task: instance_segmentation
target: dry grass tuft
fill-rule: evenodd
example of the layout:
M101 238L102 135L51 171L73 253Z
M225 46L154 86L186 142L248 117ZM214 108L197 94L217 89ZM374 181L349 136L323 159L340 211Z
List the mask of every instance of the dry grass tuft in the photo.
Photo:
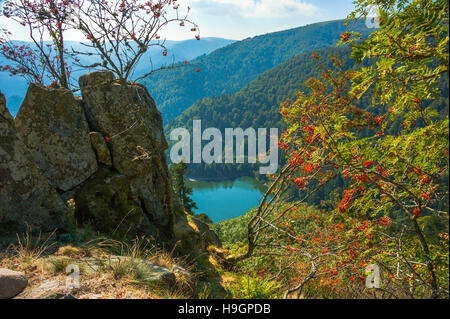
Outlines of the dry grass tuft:
M68 245L68 246L59 247L58 251L54 254L60 256L65 256L73 258L78 258L91 257L92 253L88 250L90 249L85 249L80 247L76 247Z
M137 299L167 299L190 298L194 297L195 289L194 265L185 258L174 257L174 250L169 251L159 248L150 240L138 238L129 243L112 240L98 240L87 243L79 247L69 246L60 247L54 254L48 254L49 248L55 245L51 240L53 233L44 241L41 236L33 240L28 232L19 241L0 257L0 267L23 271L29 279L29 284L24 294L25 298L28 292L32 292L47 282L58 282L62 291L66 292L64 284L67 278L66 270L68 265L75 264L80 268L80 287L69 292L76 297L83 299L124 299L128 298ZM176 283L170 287L156 286L145 280L151 275L151 268L145 266L147 262L172 270L176 278ZM116 258L116 262L110 261Z
M32 228L28 227L27 232L21 236L17 235L17 239L18 243L16 245L12 245L7 249L14 251L17 259L23 264L31 264L39 258L52 247L57 243L51 241L53 236L55 235L56 230L49 234L47 238L45 239L42 238L42 233L40 232L37 238L33 239L31 233L31 229Z

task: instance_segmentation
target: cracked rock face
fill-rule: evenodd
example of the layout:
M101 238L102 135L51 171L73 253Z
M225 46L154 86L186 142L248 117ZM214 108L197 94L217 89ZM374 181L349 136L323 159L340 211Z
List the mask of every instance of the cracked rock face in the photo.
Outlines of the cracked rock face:
M26 97L20 108L15 121L17 131L21 139L27 146L35 162L43 174L49 181L54 188L65 192L80 184L96 172L98 167L96 157L91 145L89 133L89 127L85 117L81 102L76 99L70 90L57 88L47 88L34 84L30 84Z
M0 214L0 233L11 231L22 231L26 230L26 225L46 231L51 231L59 227L63 226L65 217L67 210L66 206L57 193L50 185L47 179L42 175L31 154L24 143L20 140L15 127L14 121L7 108L3 95L0 92Z
M143 211L140 202L132 192L129 181L126 176L118 174L109 168L102 167L95 174L84 183L76 193L75 200L77 209L76 214L77 219L80 224L89 224L96 230L106 234L112 234L121 237L127 236L133 238L137 236L156 236L156 231Z
M97 161L100 163L109 167L112 167L112 163L111 156L109 149L106 143L105 138L101 133L97 132L90 132L90 138L92 146L93 147L97 157Z
M114 167L122 174L132 177L141 176L152 170L151 160L155 156L160 156L159 152L164 152L168 147L163 133L162 118L160 113L157 109L155 103L145 88L137 85L131 87L131 92L125 89L115 81L112 73L107 71L98 71L80 76L79 82L84 102L85 112L91 127L94 131L100 132L110 139L109 144L112 154ZM129 103L131 93L133 104Z
M168 208L170 199L167 195L167 182L169 178L166 160L164 153L168 146L163 132L162 117L148 91L140 85L122 86L109 71L98 71L80 76L79 82L84 103L85 114L92 130L101 133L107 141L108 147L111 152L112 163L114 170L128 177L133 192L140 201L146 214L155 225L171 228L171 214Z

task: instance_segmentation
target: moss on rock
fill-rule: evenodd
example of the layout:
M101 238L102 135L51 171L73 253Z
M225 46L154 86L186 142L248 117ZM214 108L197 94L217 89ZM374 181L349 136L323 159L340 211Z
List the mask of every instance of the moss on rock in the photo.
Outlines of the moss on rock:
M101 167L98 172L85 182L75 196L76 208L75 214L77 221L83 224L89 223L98 231L107 235L118 238L132 238L138 235L155 235L156 233L148 218L140 205L140 201L133 194L127 177L119 174L105 167Z

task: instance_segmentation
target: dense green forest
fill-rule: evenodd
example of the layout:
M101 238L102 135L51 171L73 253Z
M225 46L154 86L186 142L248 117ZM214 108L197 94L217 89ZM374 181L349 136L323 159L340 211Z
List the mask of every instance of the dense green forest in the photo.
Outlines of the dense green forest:
M319 76L322 71L317 68L317 63L311 57L312 51L298 55L262 74L234 95L224 95L217 97L201 99L165 127L167 136L173 128L185 127L192 133L192 120L197 119L202 119L202 128L213 127L217 128L222 132L227 128L270 128L275 127L281 130L286 128L280 113L280 104L287 99L293 99L298 91L305 89L302 84L309 78ZM221 179L228 179L243 176L254 176L263 180L265 176L258 174L259 164L205 164L190 164L190 176L194 178ZM345 181L339 176L314 194L310 196L308 203L324 207L331 207L345 186ZM345 68L359 68L350 55L351 49L347 47L330 47L313 52L323 57L322 61L327 69L332 67L330 56L339 56L344 63ZM441 117L447 116L449 103L449 85L448 77L441 77L440 82L441 97L427 103L439 112ZM378 114L384 110L371 109L370 97L366 96L358 102L359 106L368 110L374 114ZM393 122L387 130L387 134L396 134L402 129L401 120ZM300 194L296 187L290 187L285 196L293 200L299 198ZM284 160L284 155L280 153L280 160Z
M303 89L303 83L308 79L319 75L323 71L318 70L316 61L311 58L312 51L300 54L277 66L263 73L256 79L252 81L236 94L200 99L183 113L166 126L167 136L173 128L184 127L192 132L192 120L201 119L203 128L212 127L218 128L222 132L227 128L273 128L285 129L286 125L281 118L280 109L280 104L287 99L292 99L298 91ZM216 179L258 175L257 169L260 165L244 164L223 165L219 164L190 164L190 175L195 178L207 178ZM330 47L313 52L322 56L325 67L332 68L332 62L329 56L339 56L343 61L346 68L359 68L350 56L351 49L347 47ZM439 111L442 116L448 115L448 103L449 85L447 77L443 77L440 82L441 98L434 100L431 106ZM400 131L401 125L400 121L396 121L387 131L392 134ZM359 106L370 105L369 97L365 97L359 102ZM368 110L376 114L383 110L372 110L369 106ZM319 199L324 194L318 193L313 198ZM341 185L341 180L335 182Z
M340 34L348 29L342 20L324 22L279 32L258 36L234 43L209 54L190 61L193 67L186 67L158 72L146 79L144 83L155 100L166 124L192 105L197 100L206 97L219 96L223 94L234 94L259 75L268 70L303 52L328 47L337 43ZM363 35L368 35L370 30L366 28L363 21L352 23L352 30L362 32ZM195 72L198 67L201 72Z
M224 95L216 97L206 98L199 100L183 113L166 126L166 131L170 132L173 128L180 127L192 128L192 119L202 119L202 127L215 127L222 131L229 127L235 128L240 127L244 129L248 127L274 127L283 128L285 125L279 113L280 104L288 98L292 98L301 87L304 81L311 77L316 76L322 72L316 69L317 63L311 57L311 51L300 54L277 66L265 72L234 95ZM338 54L346 58L346 62L350 62L349 53L349 48L335 48L331 47L315 51L319 54L326 56L332 54ZM324 61L331 66L331 60Z

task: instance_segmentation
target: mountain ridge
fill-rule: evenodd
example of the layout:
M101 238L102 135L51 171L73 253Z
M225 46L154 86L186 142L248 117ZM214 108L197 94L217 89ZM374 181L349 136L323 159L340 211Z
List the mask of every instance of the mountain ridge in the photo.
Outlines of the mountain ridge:
M250 82L239 91L233 94L226 94L219 96L205 98L197 100L194 104L165 126L165 133L167 137L173 129L180 127L186 128L192 133L192 120L202 120L202 128L213 127L224 133L225 128L240 128L244 130L250 127L255 128L272 128L285 129L286 125L279 112L280 104L288 99L293 99L298 91L307 91L303 85L306 80L312 77L320 76L321 70L317 68L317 62L309 56L314 52L323 57L322 62L325 68L332 68L332 61L327 57L331 55L340 57L345 68L359 67L350 56L351 48L347 46L341 47L332 47L301 53L288 60L261 74L254 80ZM196 178L210 179L230 177L253 176L257 166L250 164L232 164L228 165L212 164L190 164L190 171L191 177ZM448 115L448 104L449 80L444 77L439 84L443 94L431 102L427 102L443 116ZM371 108L370 98L366 95L360 102L360 106L374 113L380 111ZM393 134L401 129L401 122L394 122L388 131Z
M205 56L194 59L190 62L201 71L196 72L190 68L177 69L157 74L143 81L161 111L165 125L201 98L236 93L252 80L262 73L278 65L300 53L335 45L339 40L340 33L349 30L344 24L344 20L332 20L308 25L286 30L256 36L239 41L218 49ZM364 36L369 34L371 29L368 29L363 21L357 21L352 27L354 31L361 31Z

